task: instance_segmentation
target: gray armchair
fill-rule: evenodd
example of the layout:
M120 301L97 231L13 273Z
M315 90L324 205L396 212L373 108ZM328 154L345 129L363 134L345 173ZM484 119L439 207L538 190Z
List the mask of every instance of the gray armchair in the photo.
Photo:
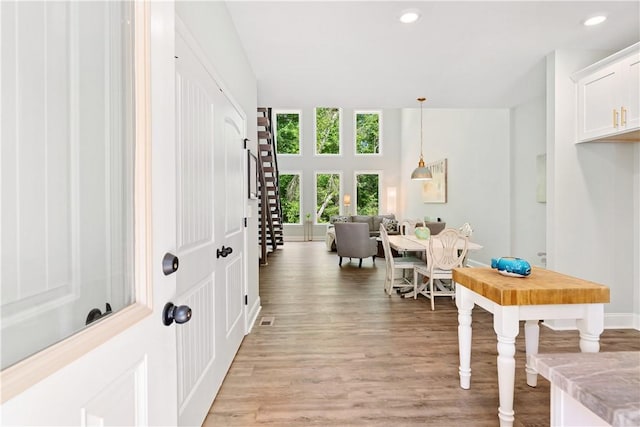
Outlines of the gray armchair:
M362 267L362 259L372 256L374 264L378 246L376 238L369 235L369 228L368 224L355 222L351 223L335 223L336 247L339 258L339 265L341 266L343 257L356 258L360 258L359 267Z

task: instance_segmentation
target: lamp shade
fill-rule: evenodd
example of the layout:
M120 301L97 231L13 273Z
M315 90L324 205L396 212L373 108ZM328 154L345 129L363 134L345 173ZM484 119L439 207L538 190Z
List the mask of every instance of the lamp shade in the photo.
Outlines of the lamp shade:
M396 187L388 187L387 192L387 212L390 213L395 213L396 211L397 199L397 191Z
M423 158L421 157L419 161L418 167L412 172L411 177L412 180L430 180L432 179L432 175L430 169L426 167Z
M351 196L349 194L345 194L343 200L344 205L349 206L351 203Z

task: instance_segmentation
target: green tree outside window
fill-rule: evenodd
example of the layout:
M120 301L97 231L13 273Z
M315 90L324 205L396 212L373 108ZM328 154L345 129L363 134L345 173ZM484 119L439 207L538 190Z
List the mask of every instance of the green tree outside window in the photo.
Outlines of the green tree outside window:
M283 218L283 223L288 224L301 224L300 209L300 174L279 174L279 187Z
M340 110L337 108L328 108L318 107L316 110L316 154L340 154Z
M356 211L358 215L379 215L379 174L359 174L356 176L357 190L357 202Z
M316 219L317 223L328 223L332 215L339 215L340 205L339 206L340 184L340 174L316 174L316 195L317 199L316 204Z
M276 148L278 154L300 154L300 113L276 113Z
M380 142L379 138L380 128L380 117L379 113L356 113L356 154L380 154Z

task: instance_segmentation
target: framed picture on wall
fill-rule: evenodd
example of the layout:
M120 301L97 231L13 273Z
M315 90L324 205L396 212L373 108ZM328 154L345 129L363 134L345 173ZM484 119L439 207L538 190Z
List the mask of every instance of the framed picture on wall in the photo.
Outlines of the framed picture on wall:
M258 177L257 172L257 157L249 150L247 150L248 172L248 199L258 199L257 184Z
M432 180L423 182L422 193L422 198L424 203L447 203L447 159L443 159L424 165L430 170L432 175Z

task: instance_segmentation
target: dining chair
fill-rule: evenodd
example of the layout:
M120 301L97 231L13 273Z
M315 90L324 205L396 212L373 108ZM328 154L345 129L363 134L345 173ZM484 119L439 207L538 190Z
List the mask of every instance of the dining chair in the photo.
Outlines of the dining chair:
M434 301L436 296L448 296L455 297L455 284L452 278L452 268L463 267L468 248L468 238L460 234L457 230L450 228L444 230L437 235L430 238L427 253L427 262L414 267L413 285L414 291L414 298L417 298L418 292L431 300L431 308L435 311L435 305ZM426 286L419 289L418 284L422 282L421 277L429 278ZM441 280L448 280L447 284Z
M385 259L386 269L384 287L385 292L390 296L393 288L397 288L411 286L411 283L404 273L408 270L413 271L415 266L424 264L423 260L417 257L409 256L393 257L387 234L385 227L381 224L380 229L380 236L382 241ZM396 278L396 269L399 273Z
M403 220L400 226L400 231L402 235L414 235L415 229L415 228L419 226L423 226L425 224L420 220Z

